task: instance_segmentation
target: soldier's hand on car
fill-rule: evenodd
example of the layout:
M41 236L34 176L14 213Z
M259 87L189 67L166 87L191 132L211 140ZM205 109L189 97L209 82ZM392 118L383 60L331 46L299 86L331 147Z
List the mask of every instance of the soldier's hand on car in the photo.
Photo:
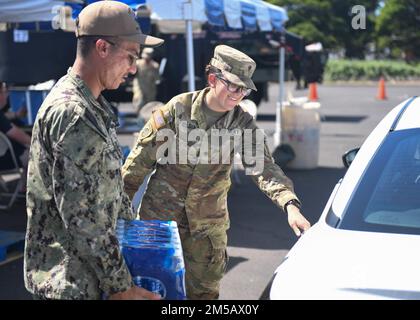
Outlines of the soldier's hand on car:
M109 299L112 300L160 300L161 296L158 294L153 293L143 288L137 287L138 286L134 286L129 289L123 292L121 292L111 295Z
M288 220L288 222L290 226L298 237L302 234L302 230L304 232L308 230L311 226L309 222L301 213L299 208L293 205L289 205L287 208Z

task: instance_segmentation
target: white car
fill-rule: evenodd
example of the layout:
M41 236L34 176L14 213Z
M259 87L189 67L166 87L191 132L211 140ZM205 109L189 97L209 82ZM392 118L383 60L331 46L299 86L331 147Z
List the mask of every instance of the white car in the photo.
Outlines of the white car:
M343 156L343 160L349 167L344 177L335 187L318 222L304 234L289 252L275 273L270 290L270 300L283 299L420 299L420 106L420 98L415 97L405 101L389 112L368 137L360 149L352 150Z

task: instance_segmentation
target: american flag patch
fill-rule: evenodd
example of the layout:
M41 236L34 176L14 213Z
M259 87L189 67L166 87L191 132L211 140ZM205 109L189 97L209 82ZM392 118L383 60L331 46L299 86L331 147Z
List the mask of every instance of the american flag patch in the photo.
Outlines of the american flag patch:
M154 126L156 130L164 126L165 126L166 123L161 110L157 110L153 112L153 116Z

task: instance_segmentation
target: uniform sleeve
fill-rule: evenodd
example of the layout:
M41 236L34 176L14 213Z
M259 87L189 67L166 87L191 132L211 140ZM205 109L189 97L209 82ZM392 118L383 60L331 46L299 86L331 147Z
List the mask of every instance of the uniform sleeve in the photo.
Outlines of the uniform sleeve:
M244 133L242 148L242 162L244 166L246 174L251 176L252 180L256 183L260 190L266 194L275 204L283 210L285 204L292 199L299 200L294 192L293 183L284 173L282 169L274 162L266 142L266 138L262 130L258 128L254 120L250 120L247 124Z
M133 285L131 276L120 251L115 231L115 225L117 217L121 216L121 211L127 210L124 195L120 169L121 162L114 146L79 120L60 140L56 145L54 153L54 161L52 170L53 180L53 193L60 214L72 242L70 247L74 255L78 256L89 265L96 273L100 289L108 295L127 290ZM84 143L80 142L82 136Z
M132 150L128 156L122 168L122 174L124 182L124 188L130 199L132 200L139 187L143 182L146 176L154 170L157 161L156 156L159 145L160 145L156 140L158 130L164 127L169 127L172 120L172 116L169 104L160 110L156 111L149 120L140 132L134 148Z
M125 189L122 195L121 194L122 202L122 208L124 208L124 210L119 210L119 214L118 217L119 219L132 220L136 219L136 214L133 209L131 200L125 191Z

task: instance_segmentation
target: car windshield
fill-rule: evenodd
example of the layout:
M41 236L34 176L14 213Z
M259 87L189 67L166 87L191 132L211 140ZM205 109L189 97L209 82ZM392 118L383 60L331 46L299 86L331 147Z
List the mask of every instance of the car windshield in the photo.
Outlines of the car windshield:
M372 160L362 177L357 189L352 196L338 228L352 230L413 234L420 234L420 129L410 129L390 133Z

